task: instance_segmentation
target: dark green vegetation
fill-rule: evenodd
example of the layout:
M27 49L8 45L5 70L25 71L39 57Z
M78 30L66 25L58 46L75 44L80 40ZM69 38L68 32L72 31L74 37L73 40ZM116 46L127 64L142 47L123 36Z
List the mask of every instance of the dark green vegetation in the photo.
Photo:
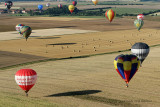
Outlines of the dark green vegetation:
M29 12L30 16L44 15L53 16L104 16L105 12L105 11L102 10L104 9L108 9L111 7L103 8L93 9L79 10L79 9L75 7L74 12L73 11L72 15L68 9L68 6L64 5L63 8L60 8L56 7L50 8L46 10L40 11L38 10L34 12L35 11L31 10ZM93 11L94 10L96 11Z
M64 7L60 9L61 8L56 7L50 8L46 10L41 11L37 10L37 11L30 10L29 13L30 16L46 16L44 15L52 17L53 16L105 16L105 14L106 10L111 9L111 7L100 8L88 9L80 10L77 8L75 8L74 13L73 11L72 15L68 9L68 6L64 5L66 6L62 6ZM117 18L118 17L127 16L136 16L138 14L142 14L147 15L152 14L158 12L160 12L160 10L152 9L145 9L129 8L118 8L114 7L116 8L112 8L116 13Z

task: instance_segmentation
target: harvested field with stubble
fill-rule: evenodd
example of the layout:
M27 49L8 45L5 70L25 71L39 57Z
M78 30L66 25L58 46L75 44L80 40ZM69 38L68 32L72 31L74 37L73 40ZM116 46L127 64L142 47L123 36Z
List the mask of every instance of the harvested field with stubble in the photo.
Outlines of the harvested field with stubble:
M0 92L0 106L11 107L9 106L22 107L66 107L113 107L117 106L124 107L160 107L160 98L159 89L160 91L159 79L160 71L159 73L160 49L159 45L160 35L159 37L160 32L159 28L160 22L156 21L149 21L145 20L145 24L141 30L137 31L133 25L133 19L121 18L115 19L112 24L103 19L70 18L44 17L33 17L29 18L23 17L16 17L10 18L0 17L4 20L0 25L1 29L0 30L0 59L1 57L0 66L1 83ZM113 61L117 55L130 53L130 51L122 51L125 50L129 50L135 42L144 42L155 47L151 47L149 55L131 81L128 88L125 87L125 83L118 74L114 68ZM36 70L38 77L37 82L33 88L29 92L29 96L27 97L14 80L14 76L17 71L25 68L30 68ZM21 23L31 26L33 29L31 36L26 40L13 31L16 24Z
M132 45L136 42L144 42L150 45L150 46L159 44L160 37L159 36L160 31L159 30L151 29L142 29L140 32L136 30L130 30L116 31L98 32L81 34L73 34L54 36L48 36L46 37L42 35L42 37L37 37L35 36L31 38L30 37L27 41L24 39L11 40L1 41L0 43L0 47L1 51L5 51L18 53L32 55L43 57L45 59L60 58L73 57L86 55L99 54L117 51L127 50L131 48ZM51 29L50 33L48 29L47 33L52 35L52 31ZM37 33L35 32L34 36L35 35ZM5 60L2 62L5 63ZM3 67L5 66L0 66Z
M134 25L133 24L135 17L132 19L127 17L125 18L115 18L113 22L111 24L105 17L103 18L85 18L67 17L9 17L3 16L5 17L0 17L0 20L4 20L0 22L0 32L15 31L15 26L18 24L24 24L30 26L33 30L37 29L41 29L58 28L75 29L88 30L103 31L107 31L126 30L135 29ZM144 24L143 28L149 28L160 29L159 24L160 26L160 21L149 21L145 20L145 24ZM160 17L157 17L156 20L160 19ZM153 18L149 18L150 20L154 19L154 16Z
M160 76L159 68L160 64L158 63L160 59L159 53L160 49L159 47L155 47L150 49L151 51L147 59L143 62L143 66L138 71L130 82L128 88L125 87L125 83L118 74L114 68L113 63L114 58L121 53L112 54L96 56L86 58L74 59L69 59L56 61L52 61L29 65L27 66L23 66L6 70L1 70L0 73L1 77L0 81L1 81L0 93L1 105L10 106L13 104L18 107L24 106L28 106L32 107L36 106L41 107L86 107L110 107L114 106L127 107L160 107L160 102L159 100L160 96L159 92L160 88L159 83L159 74ZM30 90L28 99L24 92L18 87L14 80L14 75L18 70L23 68L30 68L35 70L38 75L38 79L36 85ZM7 101L9 103L2 103ZM131 53L129 52L122 52L125 53Z

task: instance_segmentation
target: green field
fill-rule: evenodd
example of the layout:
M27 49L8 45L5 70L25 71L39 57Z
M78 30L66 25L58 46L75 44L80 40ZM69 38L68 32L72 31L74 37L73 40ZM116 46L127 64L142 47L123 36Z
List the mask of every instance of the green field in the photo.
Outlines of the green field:
M130 8L112 8L112 10L116 12L116 14L122 15L123 14L127 14L125 13L130 14L138 14L147 13L151 11L155 11L157 9L144 9ZM104 9L104 11L106 10L108 9Z

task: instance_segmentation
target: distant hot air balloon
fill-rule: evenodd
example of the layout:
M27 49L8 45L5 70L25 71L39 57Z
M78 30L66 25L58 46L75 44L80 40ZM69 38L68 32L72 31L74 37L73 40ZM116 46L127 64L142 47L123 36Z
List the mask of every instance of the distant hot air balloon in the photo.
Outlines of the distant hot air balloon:
M142 63L148 55L150 50L148 45L146 43L138 42L139 43L135 43L132 47L131 50L132 54L136 55L140 60L141 64L142 64Z
M139 30L141 29L144 23L143 20L135 20L134 23L135 27Z
M143 14L139 14L138 16L137 14L137 19L139 20L143 20L144 19L144 15Z
M46 6L49 7L50 7L50 3L47 3Z
M105 15L107 19L111 22L115 16L115 12L111 9L110 9L106 11Z
M13 4L12 1L5 1L5 7L6 5L7 9L10 9L11 8Z
M77 5L77 1L73 1L72 3L75 7Z
M22 69L18 71L17 71L15 75L15 80L18 85L25 91L26 95L27 97L28 95L28 91L35 85L37 78L37 74L34 70L30 69Z
M92 0L92 1L94 4L95 6L98 2L98 0Z
M75 7L73 5L69 5L68 8L71 13L74 11Z
M28 26L23 26L20 30L21 33L24 38L25 36L26 42L27 40L30 35L32 31L32 29Z
M17 24L16 27L15 27L17 31L21 34L20 29L24 26L26 25L23 24Z
M61 8L62 8L62 4L59 4L58 7Z
M41 5L38 5L38 9L41 10L43 9L43 5L39 4Z
M140 63L139 58L138 60L137 56L133 55L126 55L128 54L124 55L122 54L118 56L117 56L114 61L114 66L116 70L122 78L126 83L126 87L128 87L128 84L129 82L137 71L139 67Z

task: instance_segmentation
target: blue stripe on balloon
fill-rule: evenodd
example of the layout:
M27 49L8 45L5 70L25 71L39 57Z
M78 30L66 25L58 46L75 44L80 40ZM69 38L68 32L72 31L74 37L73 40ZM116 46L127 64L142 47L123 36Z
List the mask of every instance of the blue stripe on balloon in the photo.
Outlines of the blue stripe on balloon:
M132 77L133 77L137 70L138 63L133 63L132 66L130 75L129 79L130 81Z
M119 72L123 79L126 79L124 73L123 64L119 63L117 63L117 67Z

